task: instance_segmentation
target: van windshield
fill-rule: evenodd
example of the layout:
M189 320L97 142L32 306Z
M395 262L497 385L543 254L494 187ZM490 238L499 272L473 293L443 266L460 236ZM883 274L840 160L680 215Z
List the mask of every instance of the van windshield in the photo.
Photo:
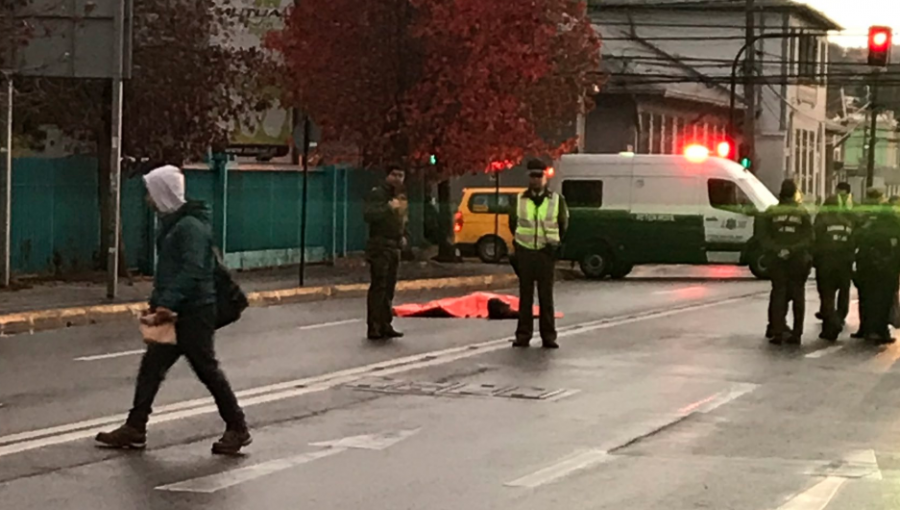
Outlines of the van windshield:
M770 190L760 181L754 175L747 175L747 177L739 181L742 188L759 211L764 212L770 207L778 204L778 200Z

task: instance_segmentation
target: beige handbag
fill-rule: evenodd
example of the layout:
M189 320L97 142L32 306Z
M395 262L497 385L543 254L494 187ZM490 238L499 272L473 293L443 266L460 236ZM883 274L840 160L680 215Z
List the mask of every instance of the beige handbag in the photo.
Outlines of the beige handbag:
M174 321L169 321L157 324L155 314L152 314L141 317L139 325L142 336L145 343L150 344L175 345L177 341L175 323Z

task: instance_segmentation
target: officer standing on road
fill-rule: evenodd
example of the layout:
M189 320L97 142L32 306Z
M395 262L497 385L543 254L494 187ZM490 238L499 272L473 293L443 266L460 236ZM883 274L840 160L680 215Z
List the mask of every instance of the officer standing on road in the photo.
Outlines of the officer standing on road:
M860 332L865 338L882 344L893 342L889 329L891 307L898 289L898 280L900 280L900 220L892 207L884 202L883 195L875 190L869 190L869 202L862 223L858 228L856 241L857 247L856 263L857 271L856 279L860 297Z
M390 165L387 170L387 176L383 185L373 188L365 200L364 218L369 227L369 237L366 249L366 258L370 267L371 281L367 299L367 307L368 339L374 341L403 337L402 333L397 331L392 327L393 313L392 303L397 283L401 251L407 244L405 227L406 223L404 203L401 199L405 177L405 171L397 165Z
M820 317L823 322L820 338L830 341L836 341L842 330L849 311L850 292L855 251L853 240L854 218L840 204L844 203L839 194L828 198L815 220L815 235L814 264L816 268L816 277L821 306Z
M762 245L770 262L770 273L772 281L772 289L769 307L769 323L772 329L770 343L777 344L784 342L796 345L800 344L802 335L805 311L805 285L810 273L814 233L810 215L800 203L796 184L791 180L785 180L782 184L779 196L780 203L766 211L762 218ZM793 301L794 330L788 330L786 321L789 301Z
M509 224L515 239L517 268L520 284L519 318L514 347L528 347L533 336L534 322L533 314L534 288L537 283L540 306L539 328L544 348L558 349L553 290L557 255L568 225L568 211L563 197L547 188L547 165L538 159L528 162L529 188L519 196L516 208L510 215Z

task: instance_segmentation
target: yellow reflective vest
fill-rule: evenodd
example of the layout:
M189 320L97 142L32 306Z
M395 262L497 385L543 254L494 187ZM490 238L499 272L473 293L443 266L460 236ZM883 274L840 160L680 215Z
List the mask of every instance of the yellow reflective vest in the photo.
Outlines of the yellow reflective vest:
M517 223L515 235L516 244L526 249L539 250L549 245L559 245L561 241L559 223L560 198L558 194L551 192L548 198L538 206L523 193L519 195L517 206Z

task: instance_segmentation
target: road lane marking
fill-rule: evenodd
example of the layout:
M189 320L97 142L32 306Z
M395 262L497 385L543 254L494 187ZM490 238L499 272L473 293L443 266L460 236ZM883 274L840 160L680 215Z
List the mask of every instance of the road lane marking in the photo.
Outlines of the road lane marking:
M805 355L805 358L814 359L818 359L840 351L844 348L844 345L836 345L817 350Z
M362 319L356 318L358 319L353 319L337 321L301 326L295 329L301 331L306 331L319 329L343 325L357 323L362 322Z
M192 479L186 481L158 487L155 490L174 492L200 493L209 494L246 482L251 481L275 473L297 467L310 462L342 453L347 450L335 448L306 453L284 459L280 459L204 477Z
M507 348L513 337L504 338L408 356L316 376L288 381L235 392L242 406L247 407L288 399L328 390L372 375L387 376L445 364ZM55 445L91 438L109 426L118 424L127 418L127 414L119 414L96 419L13 434L0 437L0 457L6 456ZM675 307L665 310L653 310L629 315L596 320L560 328L558 337L563 338L600 330L717 307L752 298L763 293L754 292L730 298ZM217 412L213 399L208 397L190 400L159 407L150 419L150 424L165 423Z
M139 349L135 350L125 351L119 352L109 353L97 355L87 356L75 358L74 361L86 362L89 361L96 361L136 355L143 354L146 349Z
M105 360L136 355L143 354L146 349L133 350L86 356L74 358L74 361L84 362ZM356 319L352 319L301 326L295 329L301 331L308 331L362 322L362 319Z
M235 469L207 476L195 478L172 484L156 487L156 490L175 492L204 493L209 494L275 473L303 465L316 460L336 455L352 449L359 449L375 451L384 450L418 433L422 429L412 429L380 434L363 435L343 438L337 440L311 443L310 446L324 447L326 449L301 454L286 458L273 460L250 466Z
M795 496L783 505L776 510L824 510L830 503L847 480L847 478L829 477L806 491Z
M552 465L513 481L505 484L505 486L512 487L535 488L558 480L566 477L574 473L614 459L614 457L603 450L589 450L571 456Z
M695 414L706 414L756 389L759 385L748 383L737 383L724 390L684 407L677 412L639 423L623 435L624 439L615 446L608 448L598 448L577 452L569 457L533 473L504 484L508 487L534 488L553 482L594 466L612 461L621 456L617 453L663 431Z

